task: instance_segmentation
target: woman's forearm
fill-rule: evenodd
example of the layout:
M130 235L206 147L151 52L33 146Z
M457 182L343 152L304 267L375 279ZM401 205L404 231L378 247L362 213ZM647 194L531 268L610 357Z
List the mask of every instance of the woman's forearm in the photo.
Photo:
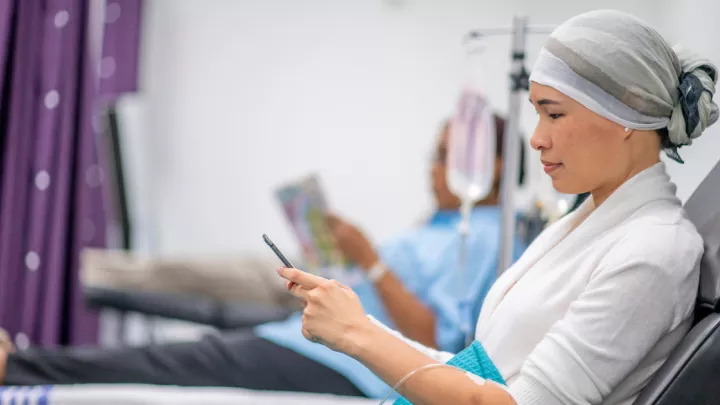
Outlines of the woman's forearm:
M388 313L401 333L405 336L422 344L429 347L437 347L435 336L436 319L432 311L423 304L419 299L406 289L400 280L390 271L389 271L374 285Z
M450 403L464 405L515 405L514 401L506 391L491 381L481 385L473 381L461 371L447 368L436 368L421 371L415 375L399 389L399 393L416 405L437 405ZM349 335L348 353L371 370L389 385L393 386L410 372L424 366L437 363L436 361L388 333L375 324L369 323L360 327Z

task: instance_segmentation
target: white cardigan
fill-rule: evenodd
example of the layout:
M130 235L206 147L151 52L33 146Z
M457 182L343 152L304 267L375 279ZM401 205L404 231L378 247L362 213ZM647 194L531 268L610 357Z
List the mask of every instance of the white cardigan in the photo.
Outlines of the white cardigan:
M520 259L497 280L486 299L478 321L476 336L508 383L508 389L519 405L591 404L630 405L689 329L699 281L699 264L703 249L701 237L685 215L663 163L659 163L627 181L596 209L591 197L575 212L552 225L537 238ZM441 362L447 362L453 354L434 351L410 341L407 342Z

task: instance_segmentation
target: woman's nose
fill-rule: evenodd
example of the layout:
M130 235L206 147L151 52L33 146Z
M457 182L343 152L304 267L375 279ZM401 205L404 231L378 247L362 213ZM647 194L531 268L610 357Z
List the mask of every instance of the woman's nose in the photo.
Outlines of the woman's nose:
M538 125L535 129L530 139L530 144L533 149L537 150L541 150L550 148L552 144L551 142L551 138L548 132L544 130Z

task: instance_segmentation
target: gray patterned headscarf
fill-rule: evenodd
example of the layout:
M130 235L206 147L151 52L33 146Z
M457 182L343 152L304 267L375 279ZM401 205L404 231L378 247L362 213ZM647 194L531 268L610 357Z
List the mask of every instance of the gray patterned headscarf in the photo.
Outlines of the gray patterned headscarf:
M717 69L711 62L679 47L671 48L659 33L632 15L612 10L600 10L579 15L565 22L553 32L541 51L529 80L553 88L572 98L594 112L612 121L631 129L648 130L667 129L667 137L662 142L669 157L682 163L677 151L678 147L688 145L718 119L718 106L712 101L717 80Z

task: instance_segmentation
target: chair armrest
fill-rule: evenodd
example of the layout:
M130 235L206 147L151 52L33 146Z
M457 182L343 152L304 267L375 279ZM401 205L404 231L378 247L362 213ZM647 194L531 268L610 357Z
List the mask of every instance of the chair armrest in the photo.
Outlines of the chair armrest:
M256 326L263 323L285 320L293 312L285 308L264 306L239 302L224 302L211 299L184 294L149 292L113 289L94 287L85 287L84 292L86 302L89 307L100 309L111 309L128 312L134 312L154 316L181 320L215 327L222 330L246 328Z

